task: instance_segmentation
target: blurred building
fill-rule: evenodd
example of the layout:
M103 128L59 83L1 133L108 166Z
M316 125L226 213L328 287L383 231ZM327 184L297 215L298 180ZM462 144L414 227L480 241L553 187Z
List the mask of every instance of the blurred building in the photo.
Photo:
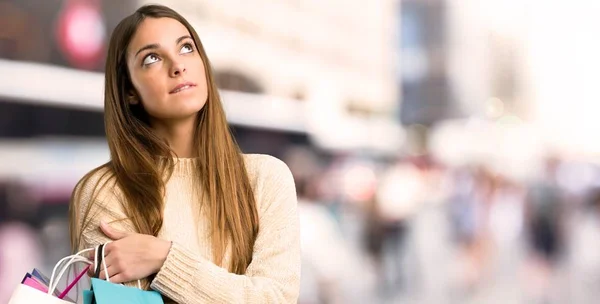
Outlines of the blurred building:
M460 113L451 87L450 74L448 70L448 50L450 46L448 36L450 32L446 27L449 13L447 1L434 0L430 1L404 0L397 11L398 19L398 28L401 34L398 42L400 45L401 71L398 82L402 89L402 103L399 117L404 125L418 125L431 126L442 120L454 117Z

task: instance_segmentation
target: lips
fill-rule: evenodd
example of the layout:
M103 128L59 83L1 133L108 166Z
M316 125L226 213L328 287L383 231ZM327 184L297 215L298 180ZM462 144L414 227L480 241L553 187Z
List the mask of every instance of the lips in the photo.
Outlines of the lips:
M196 84L191 82L185 82L183 83L182 83L173 88L169 93L170 94L174 94L183 91L187 90L196 86Z

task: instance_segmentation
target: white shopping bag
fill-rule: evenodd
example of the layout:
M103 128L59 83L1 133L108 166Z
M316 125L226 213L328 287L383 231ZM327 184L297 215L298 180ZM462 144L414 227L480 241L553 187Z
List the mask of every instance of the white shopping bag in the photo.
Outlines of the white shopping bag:
M24 284L19 284L12 294L8 304L74 304L74 302L67 301L59 298L54 295L54 291L56 288L60 279L69 268L71 266L77 263L93 264L89 260L81 255L83 253L95 249L86 249L74 255L63 258L55 266L50 281L49 287L47 292L44 292Z
M73 302L66 301L59 298L23 284L19 284L13 293L8 303L9 304L73 304Z

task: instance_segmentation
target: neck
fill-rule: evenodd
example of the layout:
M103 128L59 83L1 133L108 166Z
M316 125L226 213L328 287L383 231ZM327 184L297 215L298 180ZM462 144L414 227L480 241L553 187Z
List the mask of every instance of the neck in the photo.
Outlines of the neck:
M194 149L193 144L194 129L196 124L195 117L192 119L174 121L152 121L152 127L156 133L167 141L171 149L178 158L190 158L195 156L193 153Z

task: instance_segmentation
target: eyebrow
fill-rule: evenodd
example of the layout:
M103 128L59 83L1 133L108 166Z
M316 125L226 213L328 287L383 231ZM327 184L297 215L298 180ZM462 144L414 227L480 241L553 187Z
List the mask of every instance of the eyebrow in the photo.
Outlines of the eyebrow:
M160 47L160 44L150 44L144 46L137 51L134 57L136 57L142 52L149 49L156 49ZM176 40L176 44L178 44L183 40L187 38L191 39L192 37L188 35L185 35L180 37Z

